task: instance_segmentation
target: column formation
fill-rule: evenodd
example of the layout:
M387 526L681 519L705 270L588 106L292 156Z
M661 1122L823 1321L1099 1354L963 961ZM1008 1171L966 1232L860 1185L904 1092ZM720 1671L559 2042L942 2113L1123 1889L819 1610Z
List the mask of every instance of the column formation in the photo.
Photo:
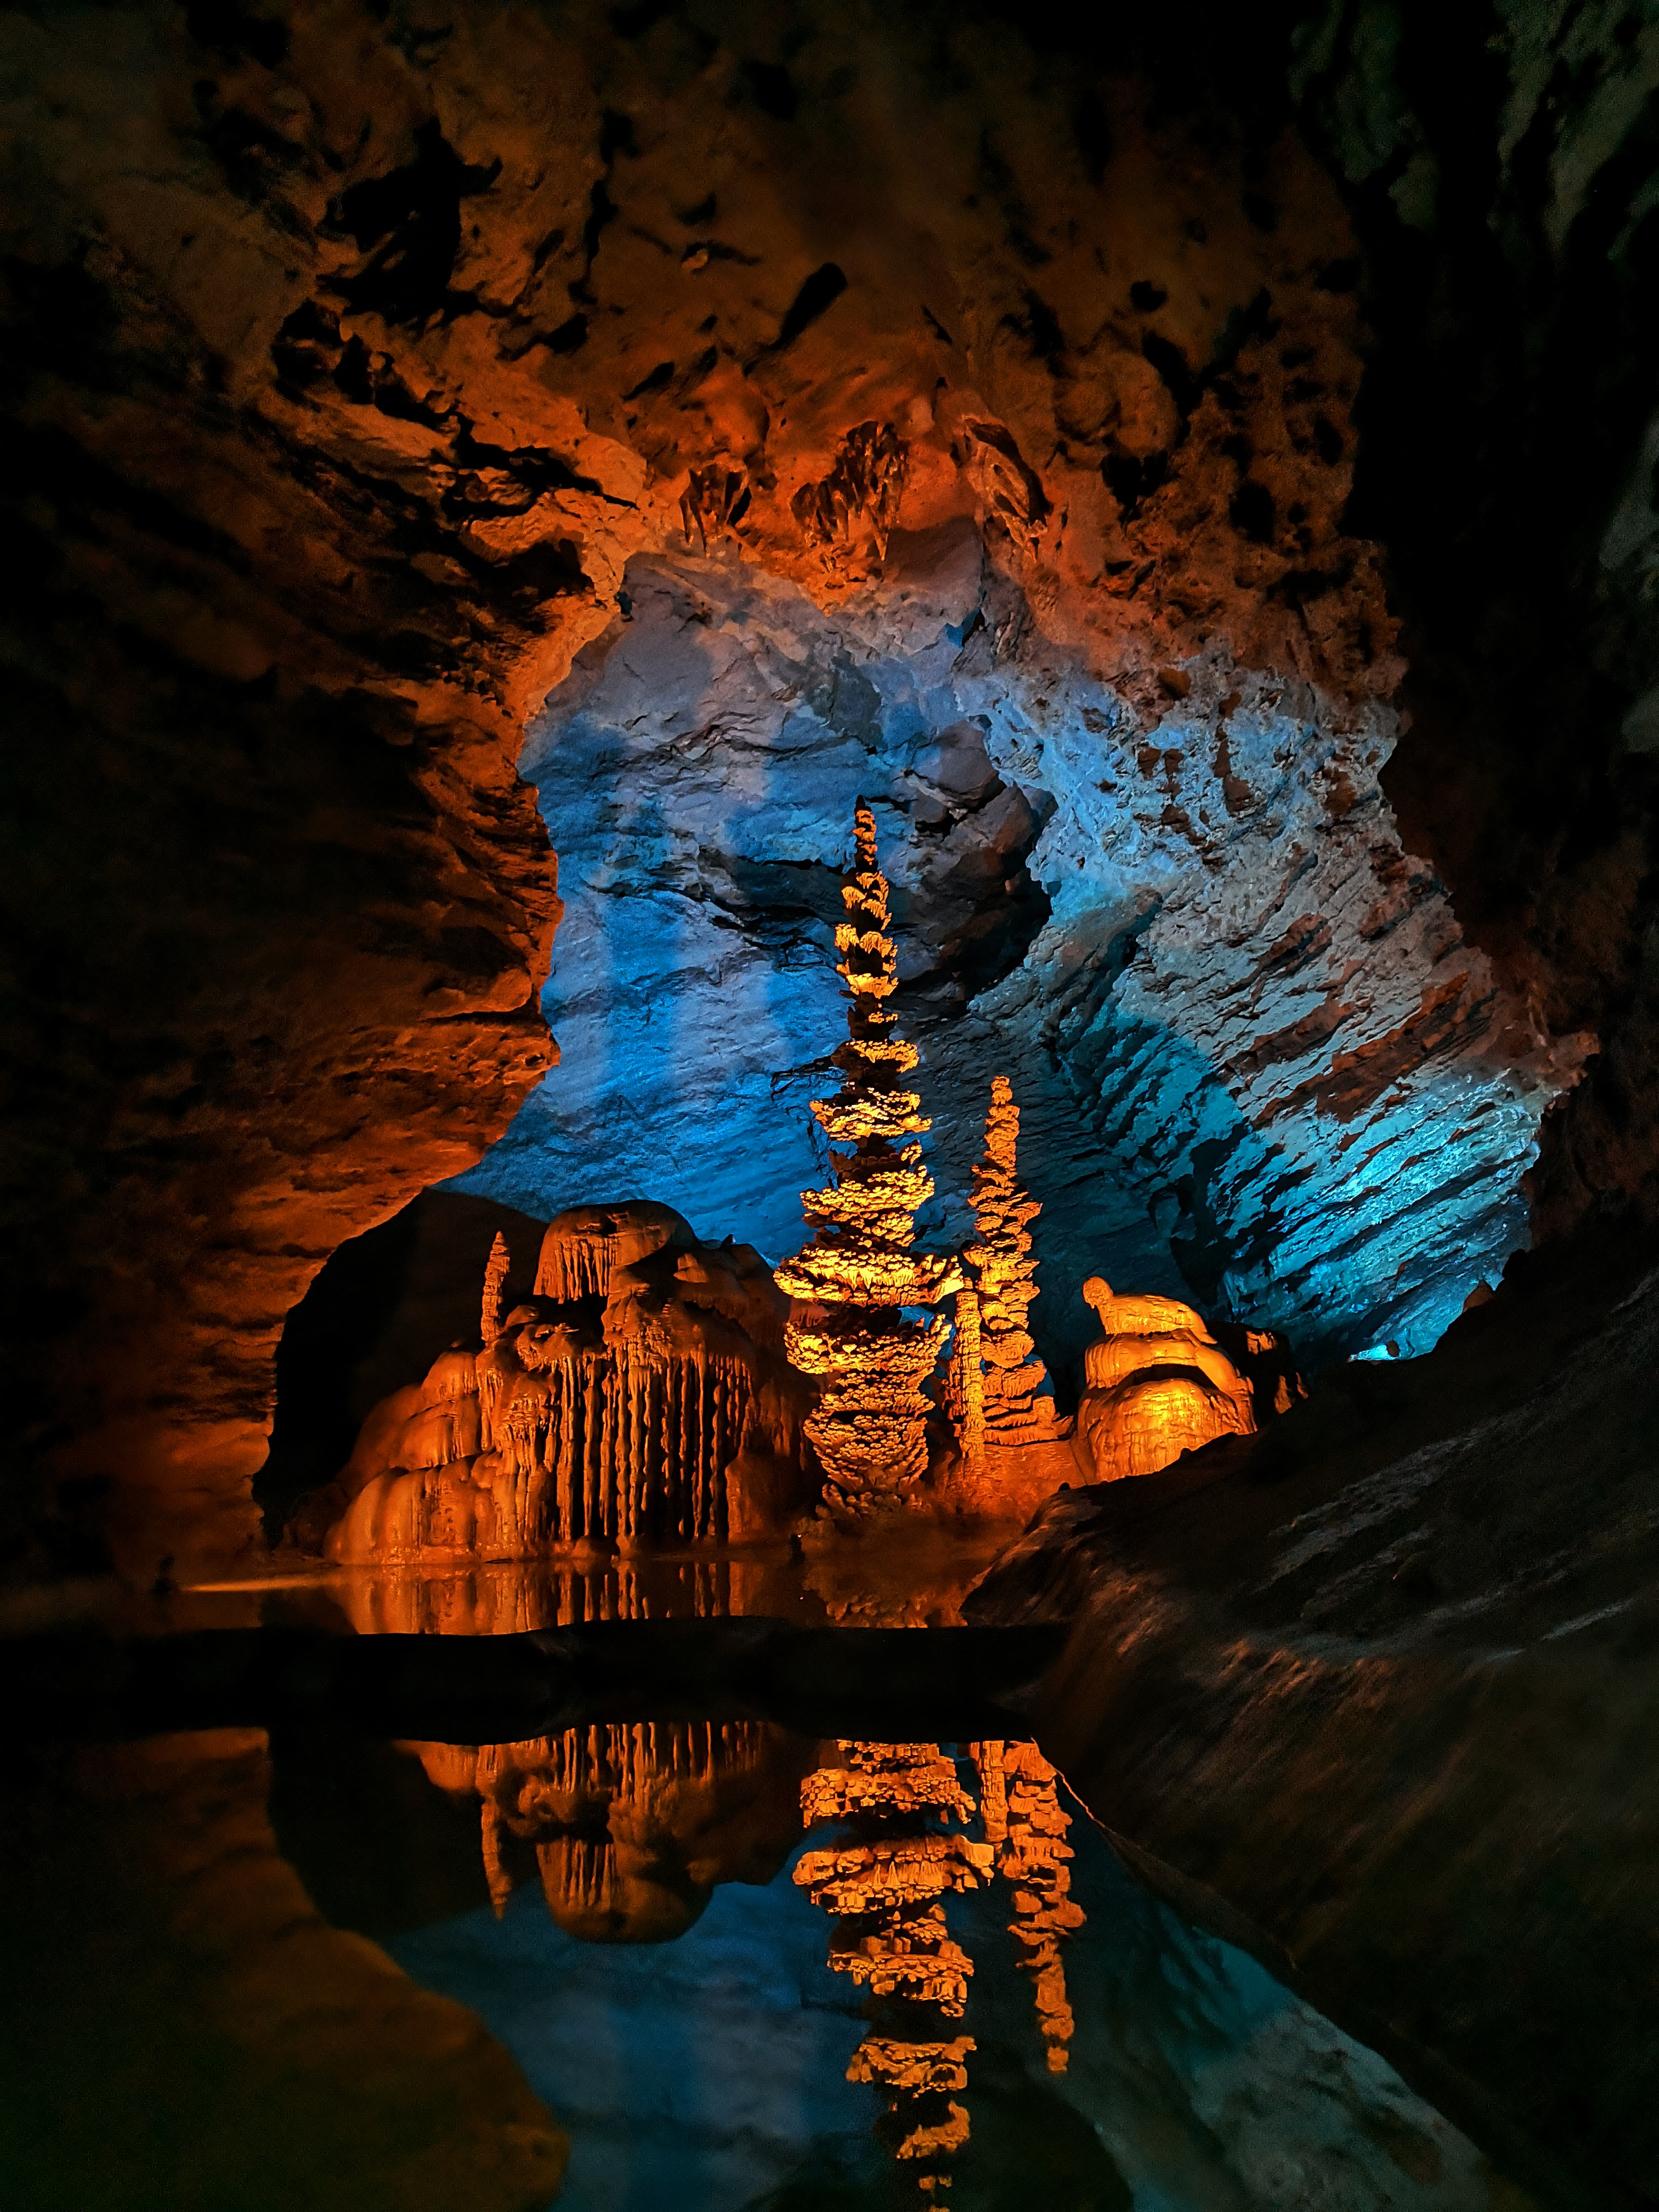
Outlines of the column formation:
M823 1379L820 1400L805 1430L826 1476L826 1503L832 1512L865 1514L902 1501L915 1492L927 1466L927 1382L947 1330L944 1320L908 1318L904 1309L931 1308L963 1282L955 1260L915 1251L916 1212L933 1194L933 1181L921 1163L921 1135L931 1127L906 1080L919 1059L916 1048L896 1035L896 1017L886 1007L897 982L887 881L877 866L874 817L860 804L855 816L857 867L842 892L848 915L836 938L848 1009L848 1038L831 1057L842 1079L835 1099L812 1102L812 1112L830 1143L829 1182L801 1196L812 1238L800 1253L775 1270L777 1285L804 1309L790 1322L787 1340L790 1360L800 1371Z

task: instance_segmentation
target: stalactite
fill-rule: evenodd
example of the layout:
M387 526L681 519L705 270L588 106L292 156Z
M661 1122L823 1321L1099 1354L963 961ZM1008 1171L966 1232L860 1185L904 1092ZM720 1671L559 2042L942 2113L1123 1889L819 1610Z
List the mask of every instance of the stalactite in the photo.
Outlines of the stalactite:
M896 1018L884 1006L897 982L886 880L877 867L874 817L860 804L854 817L858 866L842 893L848 914L836 937L848 1006L848 1039L831 1055L843 1079L835 1100L812 1102L812 1112L831 1143L829 1182L802 1195L813 1237L804 1250L775 1271L779 1286L808 1310L788 1328L788 1356L800 1371L825 1377L818 1406L805 1430L826 1475L826 1503L834 1511L867 1512L912 1495L926 1469L927 1383L946 1330L942 1320L908 1322L901 1309L933 1306L963 1279L954 1260L914 1252L916 1212L935 1188L921 1161L921 1135L931 1126L902 1079L917 1063L917 1049L893 1034Z
M510 1251L502 1232L496 1231L484 1270L482 1296L480 1332L483 1348L487 1351L494 1346L501 1332L501 1303L503 1288L510 1267Z

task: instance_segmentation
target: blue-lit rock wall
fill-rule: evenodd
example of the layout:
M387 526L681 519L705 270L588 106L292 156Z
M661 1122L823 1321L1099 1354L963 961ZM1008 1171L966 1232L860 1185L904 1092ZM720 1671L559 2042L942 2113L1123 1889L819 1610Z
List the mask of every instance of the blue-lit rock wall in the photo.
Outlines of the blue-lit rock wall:
M809 1107L842 1023L830 940L856 797L874 806L899 924L904 1024L919 1042L938 1195L923 1224L931 1242L959 1240L990 1077L1008 1073L1024 1111L1023 1170L1046 1209L1036 1229L1045 1294L1035 1316L1050 1356L1064 1363L1093 1329L1078 1291L1090 1272L1287 1330L1308 1363L1389 1345L1420 1352L1528 1235L1522 1185L1540 1117L1572 1070L1492 981L1429 869L1403 853L1377 779L1396 727L1384 705L1336 706L1308 684L1237 670L1214 648L1164 671L1162 715L1130 704L1048 640L965 522L891 545L884 581L824 613L800 588L738 556L635 559L625 578L629 610L586 649L531 728L520 766L538 787L567 903L544 1002L562 1060L463 1187L544 1215L580 1200L649 1194L681 1208L706 1237L731 1233L779 1256L801 1239L798 1192L822 1167Z

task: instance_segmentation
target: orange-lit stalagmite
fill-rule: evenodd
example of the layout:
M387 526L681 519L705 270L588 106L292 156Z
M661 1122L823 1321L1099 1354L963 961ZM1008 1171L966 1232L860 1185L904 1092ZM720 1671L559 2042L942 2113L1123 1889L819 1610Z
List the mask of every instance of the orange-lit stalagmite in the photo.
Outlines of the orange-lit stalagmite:
M512 1310L477 1353L458 1346L441 1355L424 1382L394 1394L372 1412L337 1486L338 1507L325 1548L343 1563L532 1557L554 1547L585 1542L630 1547L743 1539L781 1528L802 1504L801 1425L811 1395L784 1358L785 1307L760 1256L749 1247L702 1245L672 1208L641 1202L571 1210L547 1229L533 1297Z
M485 1267L481 1303L480 1333L483 1348L487 1352L498 1339L501 1329L501 1308L503 1288L510 1269L510 1252L503 1234L496 1231Z
M1082 1295L1100 1316L1103 1335L1085 1348L1086 1387L1078 1413L1078 1449L1102 1481L1155 1472L1223 1434L1249 1434L1255 1426L1251 1386L1192 1306L1159 1296L1116 1294L1101 1277L1086 1281Z
M965 1252L977 1296L980 1354L983 1365L983 1419L986 1433L994 1443L1019 1443L1049 1431L1054 1425L1054 1401L1046 1389L1047 1371L1036 1352L1028 1325L1029 1308L1038 1294L1029 1224L1042 1210L1016 1179L1019 1115L1006 1077L994 1078L986 1127L984 1159L973 1169L973 1199L977 1239Z
M820 1402L805 1430L826 1476L826 1502L832 1511L866 1513L912 1497L926 1469L927 1383L946 1332L943 1320L907 1321L902 1309L933 1306L963 1281L955 1260L915 1252L915 1215L935 1188L921 1161L921 1135L930 1125L904 1080L917 1062L917 1049L895 1035L896 1018L885 1006L897 983L887 881L877 867L874 817L860 804L855 817L857 866L842 894L848 917L836 930L848 1010L848 1038L832 1056L842 1079L834 1100L813 1102L812 1112L831 1142L830 1181L802 1196L813 1235L807 1247L775 1272L778 1285L806 1309L789 1323L788 1355L801 1372L824 1378Z

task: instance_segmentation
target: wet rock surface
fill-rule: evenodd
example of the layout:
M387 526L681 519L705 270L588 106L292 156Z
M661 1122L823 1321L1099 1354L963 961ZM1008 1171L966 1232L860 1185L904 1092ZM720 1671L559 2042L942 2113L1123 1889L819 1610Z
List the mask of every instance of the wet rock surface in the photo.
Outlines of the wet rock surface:
M1326 1376L1299 1409L1260 1437L1221 1441L1163 1474L1056 1499L968 1602L975 1620L1073 1619L1069 1653L1044 1688L1039 1737L1103 1820L1187 1880L1206 1885L1278 1943L1341 2019L1369 2018L1431 2066L1454 2069L1487 2121L1541 2146L1545 2192L1561 2203L1639 2203L1654 2192L1659 2155L1648 2087L1655 2057L1646 1990L1659 1958L1651 1872L1656 1841L1653 1634L1659 1527L1650 1471L1659 1421L1654 1381L1659 1289L1652 1249L1597 1240L1515 1265L1498 1295L1463 1318L1430 1358L1395 1369L1363 1362Z

